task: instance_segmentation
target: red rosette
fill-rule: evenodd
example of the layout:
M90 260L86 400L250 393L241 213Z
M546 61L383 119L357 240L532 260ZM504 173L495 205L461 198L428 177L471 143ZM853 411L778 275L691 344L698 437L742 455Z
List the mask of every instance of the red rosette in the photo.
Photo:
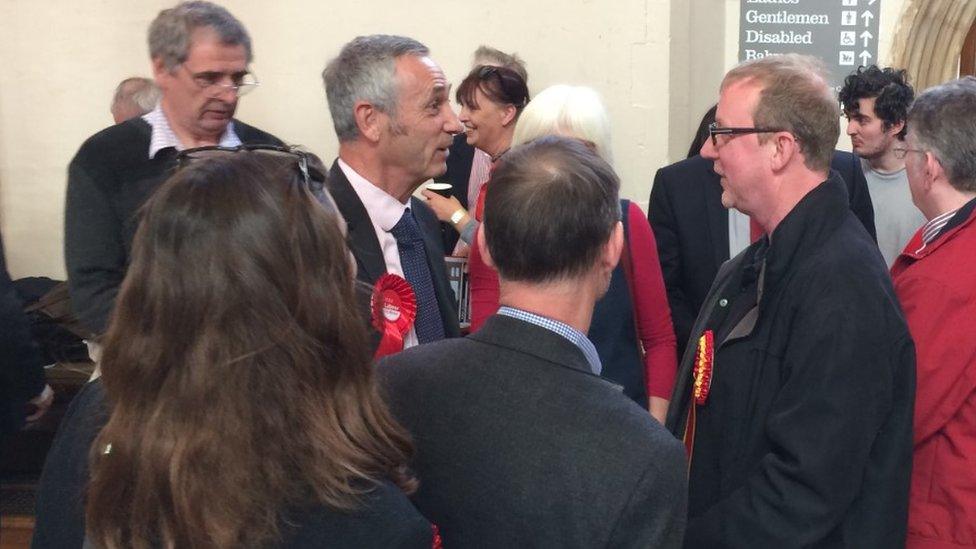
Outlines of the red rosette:
M694 372L694 386L693 393L695 401L697 405L704 405L709 395L713 372L714 352L714 336L712 330L706 330L700 337L698 343Z
M404 278L394 274L387 273L381 276L375 284L371 299L372 324L382 335L381 341L374 355L374 360L403 350L404 338L413 325L416 314L416 298L411 286Z

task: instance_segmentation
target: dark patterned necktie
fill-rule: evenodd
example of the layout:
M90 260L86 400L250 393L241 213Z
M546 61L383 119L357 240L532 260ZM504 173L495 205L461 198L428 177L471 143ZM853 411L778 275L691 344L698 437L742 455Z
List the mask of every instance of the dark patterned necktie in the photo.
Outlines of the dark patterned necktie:
M443 324L435 295L431 274L427 260L427 255L422 236L410 208L407 208L398 222L390 231L396 240L402 269L406 279L410 284L415 294L417 305L417 313L414 326L420 344L439 340L445 337Z

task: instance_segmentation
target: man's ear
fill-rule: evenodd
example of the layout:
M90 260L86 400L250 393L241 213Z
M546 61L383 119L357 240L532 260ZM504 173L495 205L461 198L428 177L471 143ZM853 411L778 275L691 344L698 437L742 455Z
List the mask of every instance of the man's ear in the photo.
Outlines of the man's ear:
M374 143L380 141L381 131L381 125L386 116L377 109L371 103L364 101L357 101L353 107L355 121L360 135L366 140Z
M164 90L164 82L168 79L173 77L173 73L165 65L164 60L160 57L152 58L152 67L154 80L157 86Z
M939 159L930 151L926 151L925 156L925 174L924 187L926 191L930 190L935 180L944 180L948 182L948 178L944 167Z
M486 226L483 222L476 232L476 244L482 257L482 259L486 265L495 270L495 266L486 242L485 229L486 231Z
M778 171L786 167L795 155L799 154L799 144L794 136L782 133L773 136L775 148L774 154L771 160L771 166L774 171Z
M601 262L601 266L606 273L612 272L617 265L620 259L624 244L625 246L622 223L618 221L613 230L610 237L604 247Z
M502 112L502 126L506 127L512 124L516 121L517 110L515 106L511 104L507 104Z
M885 132L891 135L895 136L899 134L904 128L906 123L904 120L891 124Z

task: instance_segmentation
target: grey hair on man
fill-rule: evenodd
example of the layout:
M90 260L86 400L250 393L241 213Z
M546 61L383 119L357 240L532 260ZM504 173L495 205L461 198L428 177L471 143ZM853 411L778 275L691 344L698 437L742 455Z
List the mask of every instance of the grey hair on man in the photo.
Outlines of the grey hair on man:
M959 191L976 192L976 113L976 79L971 75L927 89L916 98L908 116L909 129L916 137L918 146L932 152L943 166L950 184Z
M492 47L485 45L480 45L475 51L473 57L473 66L486 65L493 65L508 68L519 74L524 82L528 82L528 76L524 60L515 52L509 54Z
M167 69L172 70L185 61L189 54L190 44L193 32L200 28L210 28L218 35L223 44L233 46L240 45L244 47L248 64L253 58L250 36L242 23L223 7L207 1L197 0L182 3L172 8L162 10L150 25L148 40L151 59L161 59Z
M395 75L395 60L407 54L422 57L429 55L429 49L421 43L408 37L389 35L358 36L344 46L337 57L328 63L322 74L330 112L339 142L352 141L360 136L355 119L354 106L357 101L366 101L395 121L398 91Z
M143 77L130 77L121 81L115 90L110 108L116 123L147 113L154 109L161 97L161 92L151 79Z

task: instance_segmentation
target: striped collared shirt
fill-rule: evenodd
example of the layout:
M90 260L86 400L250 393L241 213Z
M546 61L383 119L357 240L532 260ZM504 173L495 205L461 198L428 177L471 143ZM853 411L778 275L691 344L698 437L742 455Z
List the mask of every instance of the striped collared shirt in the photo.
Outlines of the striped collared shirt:
M554 332L574 344L584 355L593 373L599 375L602 371L602 365L594 345L583 333L564 323L519 309L502 305L496 313L518 319Z
M160 150L167 148L174 148L178 151L185 149L173 131L159 103L154 109L141 117L152 127L148 156L151 160ZM222 147L233 147L240 146L242 142L234 131L234 122L230 120L218 143Z
M923 227L922 232L922 245L915 253L919 253L940 234L942 230L958 211L957 209L941 214L928 221Z

